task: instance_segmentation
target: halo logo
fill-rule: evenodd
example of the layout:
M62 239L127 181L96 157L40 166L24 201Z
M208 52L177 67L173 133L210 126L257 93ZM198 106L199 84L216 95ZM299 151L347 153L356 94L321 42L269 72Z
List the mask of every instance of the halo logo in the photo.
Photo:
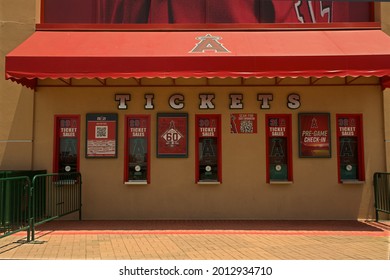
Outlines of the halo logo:
M219 42L220 39L221 41L222 37L214 36L210 35L212 34L206 34L208 35L197 37L195 39L200 40L200 42L196 44L196 46L188 53L202 53L210 51L212 52L212 51L216 53L230 53L230 51L223 46L224 45Z
M183 136L176 128L173 120L171 120L169 128L167 129L161 137L166 141L166 145L172 147L179 145L179 140L184 137Z

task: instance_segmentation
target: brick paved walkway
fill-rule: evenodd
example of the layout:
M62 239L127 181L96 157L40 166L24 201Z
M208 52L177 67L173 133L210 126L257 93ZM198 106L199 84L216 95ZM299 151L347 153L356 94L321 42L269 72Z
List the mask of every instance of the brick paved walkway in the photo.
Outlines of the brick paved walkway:
M257 259L268 260L324 260L328 259L339 260L390 260L390 224L383 222L331 221L53 221L38 227L35 243L29 243L22 242L25 238L25 233L20 233L0 239L0 259L39 259L43 260L58 259L64 260L68 259L109 260L139 259L144 260L152 259L211 260L253 260Z

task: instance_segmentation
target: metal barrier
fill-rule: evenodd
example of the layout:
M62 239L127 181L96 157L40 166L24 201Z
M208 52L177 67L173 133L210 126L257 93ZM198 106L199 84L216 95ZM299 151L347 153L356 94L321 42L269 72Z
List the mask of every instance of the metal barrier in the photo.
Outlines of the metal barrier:
M390 173L379 173L379 172L374 174L374 185L375 203L376 217L376 221L378 221L378 216L379 212L383 212L389 214L390 214Z
M80 173L59 173L54 174L35 175L32 182L32 205L33 213L31 222L34 226L32 226L32 240L35 240L35 226L42 224L55 219L75 212L79 212L79 220L81 220L81 189L82 181Z
M23 230L27 230L27 241L30 241L30 226L29 219L31 210L29 206L31 183L29 177L25 176L20 177L0 178L0 238L10 235Z
M35 240L35 228L36 226L55 219L75 212L79 212L79 218L81 221L81 189L82 181L80 173L58 173L54 174L49 174L35 175L31 181L28 176L16 177L0 178L0 238L4 237L23 230L27 230L27 242Z

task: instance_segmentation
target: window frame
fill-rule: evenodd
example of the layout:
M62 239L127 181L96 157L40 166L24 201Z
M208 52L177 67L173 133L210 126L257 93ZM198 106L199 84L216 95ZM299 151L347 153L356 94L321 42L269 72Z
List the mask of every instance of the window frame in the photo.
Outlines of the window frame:
M222 119L221 114L195 114L195 184L222 184L222 135L221 124L222 126L221 119ZM206 118L214 119L217 121L216 126L217 126L216 131L217 136L214 137L217 138L217 177L218 177L216 181L212 181L200 180L199 163L199 140L202 138L207 138L201 136L199 126L198 124L200 119Z
M336 114L336 119L337 151L337 162L338 178L338 182L344 184L361 182L365 182L365 167L364 158L363 123L363 114L359 113L355 114ZM341 178L341 171L340 142L340 138L346 136L340 135L339 119L343 119L344 118L355 118L358 122L355 126L359 129L356 132L356 136L352 136L357 138L358 143L357 144L357 148L358 156L357 158L358 162L358 166L357 170L358 174L357 179L345 179Z
M80 168L80 132L81 116L78 114L69 114L63 115L61 114L57 115L58 114L54 115L54 131L53 136L54 134L53 145L53 165L52 167L53 173L59 173L59 163L60 161L58 156L60 148L60 138L61 119L75 119L77 123L77 129L76 133L77 145L76 150L77 148L77 158L76 162L77 166L76 168L76 172L79 172Z
M266 129L265 133L266 141L266 154L265 152L266 158L266 183L270 184L274 184L293 183L293 164L292 141L292 114L265 114L265 125ZM287 154L288 152L287 161L287 180L279 180L271 179L270 172L270 160L269 153L270 143L270 139L273 138L270 134L269 120L273 118L285 118L287 122L286 125L286 131L283 137L287 138Z
M125 122L124 147L124 183L129 185L134 184L134 185L145 184L150 184L151 182L150 176L151 162L150 163L151 158L150 154L151 148L151 116L148 114L129 114L124 116ZM147 176L146 180L129 180L128 163L129 165L129 138L130 140L129 133L129 127L128 123L130 119L134 119L137 118L141 118L147 120L146 129L147 129L145 137L147 141L147 169L146 176Z

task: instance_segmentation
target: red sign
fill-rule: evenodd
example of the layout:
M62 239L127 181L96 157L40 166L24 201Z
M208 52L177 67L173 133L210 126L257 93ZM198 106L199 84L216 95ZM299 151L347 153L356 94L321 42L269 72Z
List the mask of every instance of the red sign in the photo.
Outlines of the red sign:
M60 126L59 137L62 138L73 138L77 137L79 128L78 126L78 122L76 118L64 118L60 120Z
M218 121L217 117L214 117L209 115L207 116L203 116L198 119L198 133L199 137L218 137Z
M271 137L287 137L287 119L284 117L270 117L268 120L268 136Z
M136 117L132 118L128 118L128 138L143 138L147 137L149 132L148 129L148 121L147 117Z
M158 128L157 135L157 157L188 157L188 115L185 113L166 113L161 113L157 115L157 124Z
M231 127L231 133L248 134L257 133L257 114L251 113L240 113L238 114L232 114L230 115Z
M330 140L330 118L328 113L299 113L299 121L300 153L300 157L331 157Z
M339 117L337 121L338 121L338 126L337 133L339 137L343 137L346 136L351 137L355 137L359 135L359 129L360 127L358 118L353 116L347 116L343 117Z
M87 130L86 157L116 157L117 137L117 114L87 114Z

